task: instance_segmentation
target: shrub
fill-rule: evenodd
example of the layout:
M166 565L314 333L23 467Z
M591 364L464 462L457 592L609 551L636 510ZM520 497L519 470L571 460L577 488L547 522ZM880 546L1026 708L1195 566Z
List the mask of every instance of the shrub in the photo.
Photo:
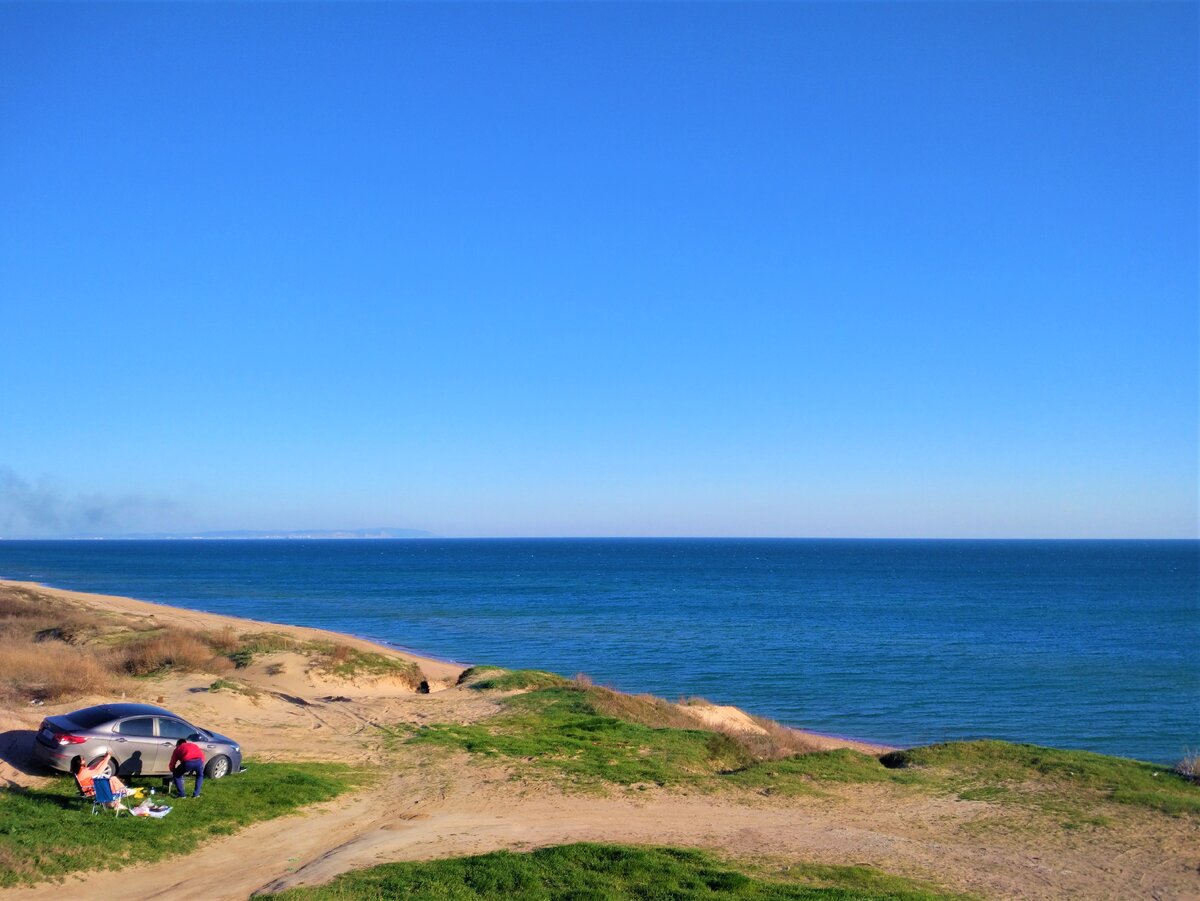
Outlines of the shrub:
M1190 782L1195 782L1200 781L1200 752L1194 751L1186 751L1184 757L1175 765L1174 770L1175 773Z
M237 668L244 668L249 666L253 661L254 654L251 650L243 648L231 652L226 655L227 659Z
M142 676L168 669L201 670L209 668L214 656L210 647L194 634L181 630L169 630L160 634L133 642L117 652L121 667L131 675Z
M398 681L421 693L428 692L428 684L421 669L415 662L386 654L359 650L344 644L331 645L316 662L315 667L337 677L350 679L359 677L391 679Z
M199 637L215 651L227 655L237 651L241 645L241 640L232 626L227 625L217 632L202 632Z
M75 695L104 693L111 687L112 677L105 667L91 654L56 643L34 645L9 639L0 643L0 683L9 695L49 701L55 701Z

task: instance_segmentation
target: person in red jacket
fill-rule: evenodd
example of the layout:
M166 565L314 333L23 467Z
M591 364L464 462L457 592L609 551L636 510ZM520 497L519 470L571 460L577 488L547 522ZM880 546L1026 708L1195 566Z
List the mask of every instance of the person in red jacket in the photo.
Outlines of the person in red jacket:
M188 774L195 775L195 784L192 798L200 798L204 775L203 771L205 763L203 752L200 747L184 738L180 738L171 757L169 767L173 775L174 785L177 793L181 799L185 797L183 777Z

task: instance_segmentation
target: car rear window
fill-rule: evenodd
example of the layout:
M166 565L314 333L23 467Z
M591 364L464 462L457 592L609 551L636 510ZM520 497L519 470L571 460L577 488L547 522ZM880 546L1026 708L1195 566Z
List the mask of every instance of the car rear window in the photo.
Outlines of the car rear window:
M65 717L81 729L92 729L114 718L109 708L105 706L97 706L80 710L70 714Z

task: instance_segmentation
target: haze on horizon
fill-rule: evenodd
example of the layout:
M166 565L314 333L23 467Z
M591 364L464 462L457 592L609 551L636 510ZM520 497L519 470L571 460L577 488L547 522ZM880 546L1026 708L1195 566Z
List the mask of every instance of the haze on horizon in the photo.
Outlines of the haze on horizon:
M1196 4L324 4L0 4L0 298L7 341L0 357L0 537L265 529L412 528L448 536L1197 537L1199 353Z

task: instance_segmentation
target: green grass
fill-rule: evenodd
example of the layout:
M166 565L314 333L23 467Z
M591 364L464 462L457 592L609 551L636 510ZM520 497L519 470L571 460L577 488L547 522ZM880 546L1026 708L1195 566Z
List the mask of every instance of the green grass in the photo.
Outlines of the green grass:
M257 698L261 696L261 692L255 688L239 681L223 677L221 677L210 684L208 688L209 692L215 692L226 691L243 695L250 698Z
M921 785L930 782L923 774L913 771L887 768L875 757L848 748L828 751L808 753L779 760L759 762L724 776L723 780L728 784L769 794L790 796L821 793L818 786L824 783L848 784L855 783L891 783L903 785Z
M1186 781L1166 767L1091 753L988 741L950 743L897 752L880 759L848 749L810 753L771 761L759 761L734 738L699 730L650 726L608 714L624 709L605 703L604 689L589 689L563 681L560 687L545 688L502 699L503 714L470 725L434 725L418 730L409 741L459 749L489 758L503 758L524 769L554 775L573 785L690 785L707 788L730 787L774 796L824 795L836 785L877 783L1044 812L1068 828L1109 825L1113 804L1130 805L1174 816L1200 815L1200 785Z
M229 834L254 822L271 819L332 797L366 782L366 775L343 765L307 763L252 763L246 772L215 781L206 780L201 800L166 800L174 809L164 819L136 818L124 813L115 818L109 810L92 816L90 803L84 804L77 798L74 783L70 778L56 779L48 788L35 790L7 790L0 794L0 887L57 878L82 870L125 867L191 851L212 836ZM134 785L158 786L159 779L135 780Z
M360 676L393 677L417 689L426 684L423 673L415 662L387 655L323 641L313 641L304 644L305 653L317 657L316 666L328 673L343 678L352 678Z
M478 691L489 690L505 691L532 690L561 687L569 684L569 680L553 673L536 670L505 670L489 668L485 668L494 674L469 682L471 688Z
M911 768L969 800L991 800L1040 804L1049 808L1072 807L1082 812L1102 801L1151 809L1171 816L1200 815L1200 785L1190 783L1173 772L1169 767L1082 751L1064 750L995 741L974 741L932 745L893 753L884 757L889 766Z
M630 785L650 783L663 785L693 782L718 772L743 766L749 762L743 749L726 736L698 730L658 729L598 714L589 701L587 691L576 688L548 688L503 699L505 713L480 723L465 725L432 725L419 730L409 741L460 749L476 754L520 761L533 769L552 772L578 785L593 785L604 782Z
M478 856L423 862L387 864L345 874L322 886L294 889L272 896L289 901L353 901L398 898L474 901L577 899L591 901L617 901L627 899L749 899L756 901L931 901L950 897L918 884L863 867L791 867L783 879L751 875L705 853L694 850L579 843L520 853L501 851Z

